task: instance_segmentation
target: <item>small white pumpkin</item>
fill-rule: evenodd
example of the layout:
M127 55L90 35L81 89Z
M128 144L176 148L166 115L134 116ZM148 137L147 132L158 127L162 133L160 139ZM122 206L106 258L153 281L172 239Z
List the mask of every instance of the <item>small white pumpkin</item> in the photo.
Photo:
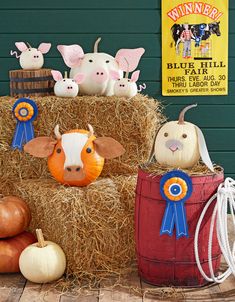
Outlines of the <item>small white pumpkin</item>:
M172 121L165 123L159 131L156 137L154 149L154 154L157 162L163 165L170 166L176 168L190 168L194 166L198 161L201 157L202 160L207 166L211 171L214 171L213 165L209 156L205 140L202 131L195 125L189 122L184 122L184 116L187 110L197 106L196 104L185 107L180 113L178 121Z
M64 274L66 267L66 258L64 253L60 246L53 242L49 241L44 241L43 235L41 229L37 229L36 231L38 242L31 245L26 248L21 254L19 261L20 270L24 277L28 280L35 283L45 283L57 280Z

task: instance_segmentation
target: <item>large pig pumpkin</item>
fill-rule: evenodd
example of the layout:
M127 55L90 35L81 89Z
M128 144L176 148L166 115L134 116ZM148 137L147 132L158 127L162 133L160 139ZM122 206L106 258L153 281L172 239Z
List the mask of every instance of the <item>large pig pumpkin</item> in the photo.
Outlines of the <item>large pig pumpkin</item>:
M81 83L80 88L80 94L91 95L103 95L110 96L114 94L113 89L115 82L110 76L110 70L117 71L122 78L123 71L127 71L126 63L125 60L127 60L129 64L129 72L131 72L137 68L139 61L141 57L145 51L143 48L129 49L120 49L116 54L115 58L107 53L98 53L98 44L102 38L98 38L94 46L94 52L84 54L82 47L79 45L58 45L57 48L62 55L63 58L66 65L71 68L70 77L73 78L76 74L81 73L85 74L85 80Z
M62 135L59 131L59 127L58 124L55 128L55 133L56 139L49 137L38 137L30 141L24 146L24 150L28 153L36 157L48 157L48 167L53 177L59 182L63 184L77 186L86 186L96 179L101 174L104 164L104 158L110 159L122 155L125 151L122 145L111 137L103 137L95 138L93 129L91 125L89 125L89 131L81 129L73 130L67 132Z

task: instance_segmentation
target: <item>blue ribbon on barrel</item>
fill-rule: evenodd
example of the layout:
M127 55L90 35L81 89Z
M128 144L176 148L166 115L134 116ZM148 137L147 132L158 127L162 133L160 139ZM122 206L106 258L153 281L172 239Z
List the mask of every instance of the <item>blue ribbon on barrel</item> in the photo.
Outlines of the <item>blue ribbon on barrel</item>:
M184 202L191 196L192 192L192 182L190 177L185 173L179 170L173 170L163 175L160 182L160 192L162 196L166 201L166 206L160 232L160 235L166 234L172 237L174 228L175 226L176 232L176 238L184 237L188 237L188 226L185 207Z
M19 98L15 103L12 108L13 116L16 118L17 122L13 139L12 144L12 148L22 150L24 144L28 142L34 138L34 130L32 122L36 119L38 113L38 109L36 103L30 99L26 98Z

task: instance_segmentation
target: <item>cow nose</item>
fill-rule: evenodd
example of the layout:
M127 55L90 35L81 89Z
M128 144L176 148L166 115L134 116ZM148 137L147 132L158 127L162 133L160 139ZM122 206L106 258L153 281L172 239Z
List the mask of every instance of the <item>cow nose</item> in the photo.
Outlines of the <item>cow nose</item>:
M82 169L81 168L80 166L70 166L66 167L66 170L69 172L78 172Z

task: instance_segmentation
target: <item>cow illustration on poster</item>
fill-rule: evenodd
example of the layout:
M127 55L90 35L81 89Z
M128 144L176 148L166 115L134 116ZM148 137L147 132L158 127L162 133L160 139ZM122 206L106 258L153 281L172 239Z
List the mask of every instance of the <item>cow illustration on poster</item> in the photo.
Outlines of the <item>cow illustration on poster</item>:
M174 0L172 1L162 1L162 84L162 95L224 95L228 94L228 74L227 70L228 66L228 0L222 1L211 0L195 1Z

